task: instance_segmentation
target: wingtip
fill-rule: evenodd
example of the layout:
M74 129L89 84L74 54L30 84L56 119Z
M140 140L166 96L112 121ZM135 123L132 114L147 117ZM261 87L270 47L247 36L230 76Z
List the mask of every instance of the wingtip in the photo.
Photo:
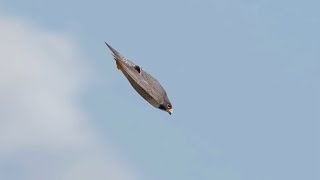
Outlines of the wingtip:
M106 42L105 43L110 50L114 52L117 52L113 47Z
M118 52L113 48L106 42L105 43L107 46L114 54Z
M106 41L105 43L110 50L111 50L112 54L115 58L115 60L119 59L121 56L121 54L107 43Z
M111 46L106 42L105 43L110 49Z

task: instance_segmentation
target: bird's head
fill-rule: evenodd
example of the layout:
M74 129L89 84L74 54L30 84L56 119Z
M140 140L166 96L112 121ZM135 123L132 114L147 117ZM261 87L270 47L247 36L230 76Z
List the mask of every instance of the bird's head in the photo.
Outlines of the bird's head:
M159 109L160 109L167 112L171 115L173 111L173 109L171 103L165 103L161 105L160 104Z

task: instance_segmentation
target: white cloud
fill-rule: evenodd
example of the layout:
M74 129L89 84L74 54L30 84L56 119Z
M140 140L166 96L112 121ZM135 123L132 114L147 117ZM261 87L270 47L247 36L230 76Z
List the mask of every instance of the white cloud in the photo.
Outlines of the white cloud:
M107 145L102 143L98 136L90 125L90 121L81 107L77 105L76 100L82 91L88 86L88 82L93 76L88 64L84 61L80 52L73 41L63 34L47 32L26 21L15 18L0 15L0 179L22 179L26 180L45 179L63 179L67 180L78 179L102 179L123 180L136 179L133 170Z

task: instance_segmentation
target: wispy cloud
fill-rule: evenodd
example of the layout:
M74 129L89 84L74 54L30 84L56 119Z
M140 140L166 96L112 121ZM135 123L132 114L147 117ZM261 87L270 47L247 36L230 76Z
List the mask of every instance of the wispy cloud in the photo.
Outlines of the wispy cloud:
M94 76L91 70L73 41L63 34L48 32L24 20L0 15L0 146L0 179L22 179L26 180L45 179L64 179L68 180L77 179L102 179L123 180L136 179L133 170L115 152L111 147L103 143L90 125L90 121L85 112L76 102L80 94L88 85L88 80Z

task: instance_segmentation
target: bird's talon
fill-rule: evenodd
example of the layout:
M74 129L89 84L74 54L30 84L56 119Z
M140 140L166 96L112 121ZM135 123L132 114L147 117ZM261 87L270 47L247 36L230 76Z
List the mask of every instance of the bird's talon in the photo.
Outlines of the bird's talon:
M117 62L116 63L117 69L121 70L122 68L121 69L121 64Z

